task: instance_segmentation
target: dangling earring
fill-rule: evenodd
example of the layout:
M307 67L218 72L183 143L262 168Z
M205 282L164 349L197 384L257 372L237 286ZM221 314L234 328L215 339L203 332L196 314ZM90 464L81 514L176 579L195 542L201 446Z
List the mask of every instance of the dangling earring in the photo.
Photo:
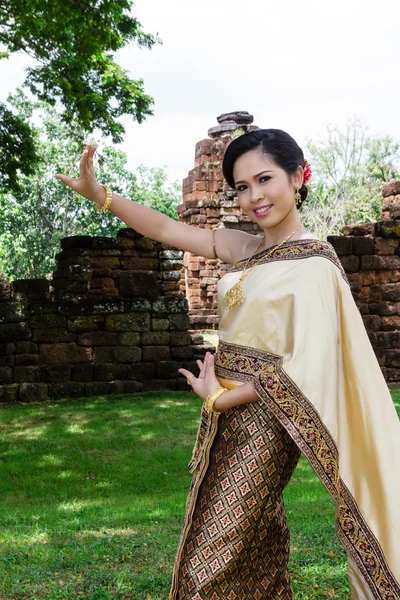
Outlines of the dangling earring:
M294 195L296 206L297 208L301 202L301 196L298 189L296 189L295 196Z

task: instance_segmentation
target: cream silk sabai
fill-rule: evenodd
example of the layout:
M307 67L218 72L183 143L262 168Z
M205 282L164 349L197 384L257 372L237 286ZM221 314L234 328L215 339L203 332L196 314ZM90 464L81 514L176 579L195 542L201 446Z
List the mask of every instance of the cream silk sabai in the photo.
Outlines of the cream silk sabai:
M225 274L218 284L218 294L220 318L219 333L220 342L235 344L281 357L283 370L315 410L337 447L339 474L383 552L384 558L397 583L400 581L400 424L388 389L345 276L337 264L324 256L310 256L303 258L272 260L258 265L244 281L245 303L231 312L226 311L224 295L238 280L241 273L237 268ZM349 576L352 598L358 600L392 597L373 593L348 552Z

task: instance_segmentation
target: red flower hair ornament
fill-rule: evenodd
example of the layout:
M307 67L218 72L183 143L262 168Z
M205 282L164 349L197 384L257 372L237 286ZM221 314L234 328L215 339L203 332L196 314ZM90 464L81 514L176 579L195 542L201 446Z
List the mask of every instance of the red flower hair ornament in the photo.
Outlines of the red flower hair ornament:
M303 184L305 184L308 182L312 175L312 171L310 166L307 160L305 160L304 163L304 175Z

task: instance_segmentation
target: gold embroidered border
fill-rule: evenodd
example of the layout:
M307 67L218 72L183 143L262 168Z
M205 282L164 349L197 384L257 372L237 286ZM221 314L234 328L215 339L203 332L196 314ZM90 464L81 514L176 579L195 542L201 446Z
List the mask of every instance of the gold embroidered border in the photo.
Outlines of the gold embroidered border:
M346 549L357 565L376 600L396 600L400 598L400 586L391 572L379 543L367 524L350 492L339 475L339 458L338 451L333 439L314 408L296 385L282 369L282 357L252 348L225 342L220 340L215 360L215 369L218 376L244 381L252 381L255 390L261 399L285 428L309 461L314 470L336 503L336 528L338 536Z
M257 253L254 255L248 264L248 268L258 261L264 252L266 255L265 260L258 264L265 264L274 261L291 260L302 259L315 256L323 257L328 259L336 265L340 269L342 277L348 284L348 279L341 263L332 245L328 242L317 240L300 240L290 241L290 240L274 251L269 257L268 255L270 248ZM241 271L247 259L243 259L233 265L229 272Z

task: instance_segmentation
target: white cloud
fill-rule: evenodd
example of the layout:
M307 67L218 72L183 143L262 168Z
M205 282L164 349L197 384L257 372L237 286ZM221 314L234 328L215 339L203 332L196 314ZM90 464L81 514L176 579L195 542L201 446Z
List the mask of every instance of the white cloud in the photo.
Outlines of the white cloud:
M374 132L400 138L398 111L400 96L398 26L400 14L400 5L397 0L382 0L377 4L369 4L356 0L338 0L330 4L316 0L273 0L248 0L244 3L230 0L204 0L200 3L189 0L137 0L134 12L147 32L158 32L164 43L150 51L129 47L119 53L118 60L135 78L143 77L146 92L155 97L154 115L140 126L125 118L127 136L123 145L132 168L141 162L149 166L167 165L171 178L182 179L193 165L194 145L201 139L207 137L207 129L215 124L219 114L233 110L249 110L258 126L284 128L301 143L308 137L316 137L323 131L325 121L340 125L350 116L356 113L362 116ZM1 91L1 98L23 80L23 57L0 63L0 77L8 82Z

